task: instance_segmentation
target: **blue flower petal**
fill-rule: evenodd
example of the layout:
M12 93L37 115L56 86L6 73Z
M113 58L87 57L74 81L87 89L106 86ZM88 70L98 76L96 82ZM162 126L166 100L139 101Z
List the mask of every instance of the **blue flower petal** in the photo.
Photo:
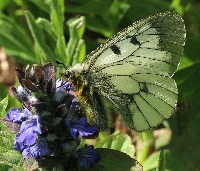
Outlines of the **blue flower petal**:
M95 164L99 162L101 158L101 156L97 153L92 145L91 145L86 148L81 149L78 151L78 155L79 165L81 168L85 168L86 169L90 168Z
M23 142L19 142L17 141L19 136L20 136L19 132L17 135L16 133L16 139L14 143L14 148L16 151L20 151L27 147L28 146L25 146Z
M41 140L34 145L26 149L24 149L24 151L22 153L23 158L25 158L27 154L33 155L32 156L33 158L40 159L41 157L49 155L50 153L49 149L48 149L46 141L42 140Z
M78 135L83 136L89 136L95 133L96 133L97 129L97 128L88 124L87 121L86 117L79 118L73 117L74 118L67 119L66 122L67 125L70 129L70 133L73 138L76 139Z
M41 126L39 122L38 123L39 117L37 115L33 117L31 121L26 121L22 122L21 128L20 130L20 134L17 140L15 140L19 143L23 143L22 142L26 145L33 145L35 143L36 139L36 133L41 134L42 134L41 130Z
M25 108L22 112L17 108L13 108L8 114L7 112L7 116L10 121L17 123L22 123L22 121L30 117L31 115L32 117L32 114L29 110Z

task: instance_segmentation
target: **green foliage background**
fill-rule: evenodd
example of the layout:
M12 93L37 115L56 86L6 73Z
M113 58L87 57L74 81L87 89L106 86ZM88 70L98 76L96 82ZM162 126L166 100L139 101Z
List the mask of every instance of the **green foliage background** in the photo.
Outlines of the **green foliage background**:
M3 47L8 55L16 59L20 66L24 66L28 64L43 64L48 61L56 65L55 61L57 60L64 63L68 67L83 60L84 56L96 48L101 43L119 31L136 21L156 12L170 10L174 10L181 14L185 21L187 36L184 54L179 67L174 77L178 85L179 93L179 105L177 110L173 116L166 122L168 126L172 131L172 138L170 143L163 147L161 147L157 150L165 149L165 166L166 170L181 171L196 171L200 170L199 153L200 155L200 90L200 29L200 2L196 0L153 0L149 1L145 0L73 0L68 0L64 1L64 6L62 0L55 1L55 0L0 0L0 46ZM158 162L159 154L155 154L146 159L143 162L145 170L154 170ZM6 89L1 85L1 89L0 98L3 99L6 95ZM8 110L12 107L16 107L16 100L9 100ZM0 170L6 170L10 167L2 164Z

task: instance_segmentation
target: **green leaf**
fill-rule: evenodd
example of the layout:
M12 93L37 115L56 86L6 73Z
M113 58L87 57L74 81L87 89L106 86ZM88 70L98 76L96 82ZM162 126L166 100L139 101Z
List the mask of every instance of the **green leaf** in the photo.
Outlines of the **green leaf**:
M29 11L25 11L25 14L28 24L30 30L35 42L36 45L37 43L37 47L41 50L43 56L42 56L44 59L44 61L47 61L47 58L51 63L55 63L55 57L53 53L50 48L45 41L44 35L40 27L37 25L33 16ZM39 54L38 55L39 57Z
M181 0L172 0L172 2L170 6L171 9L175 9L175 11L176 11L180 14L182 15L184 12L184 6L183 6L179 3L181 3Z
M104 19L91 15L87 16L86 15L87 27L88 29L93 31L104 35L105 37L110 38L110 35L113 35L113 33L110 29L109 31L109 26L107 22L105 21L101 21Z
M8 95L7 97L3 99L0 103L0 118L4 117L6 112L7 111L5 111L8 104Z
M86 53L86 48L85 41L82 39L80 39L78 43L76 52L73 59L72 66L76 64L77 63L81 63L85 57Z
M163 151L163 149L160 153L159 161L157 171L165 171L165 156Z
M0 170L3 171L11 171L8 169L12 168L8 165L0 163Z
M79 17L81 18L73 18L69 20L68 21L67 23L69 27L70 37L69 42L68 42L66 51L67 53L67 61L66 66L68 67L72 65L72 63L78 62L74 60L76 59L74 58L78 59L80 58L75 56L77 52L81 46L78 46L82 43L80 41L83 35L85 28L85 18L83 17Z
M0 146L1 146L7 149L12 150L13 150L13 144L15 137L15 136L12 132L8 130L3 130L5 131L0 131L0 138L1 142L0 140Z
M58 36L58 34L57 36L52 26L52 24L49 20L42 18L38 18L36 21L37 25L44 30L49 33L50 36L56 41Z
M56 42L59 36L64 36L63 26L64 18L64 4L63 0L52 0L50 5L51 7L50 11L52 12L50 13L51 23L49 20L42 18L38 18L37 21L38 26L48 32Z
M170 143L172 131L168 128L162 128L164 129L156 130L156 131L160 132L158 138L157 136L154 142L154 147L156 150L163 149L161 148L165 147ZM164 126L164 123L168 123L167 122L166 120L163 124Z
M149 130L144 132L138 133L139 137L139 140L142 145L142 148L137 151L137 159L142 165L143 163L149 154L151 149L151 147L153 140L153 129Z
M195 101L199 99L200 93L199 88L200 90L200 83L199 85L200 79L200 66L199 68L200 60L199 55L196 54L200 54L200 49L198 46L200 43L200 39L194 38L187 38L186 43L187 43L185 47L184 54L181 60L181 63L173 78L175 79L177 84L178 84L179 96L179 100L182 101L194 100Z
M154 170L153 169L155 170L157 168L159 159L160 151L158 152L156 152L151 155L144 161L143 165L144 171Z
M67 57L66 50L66 46L65 37L63 36L58 36L58 39L57 40L55 52L57 57L57 60L63 63L66 63L66 58L67 60L66 55Z
M106 19L108 18L110 19L106 22L109 24L109 30L113 32L111 32L112 34L110 35L106 35L110 37L114 35L113 34L115 34L117 30L116 29L120 21L124 16L130 7L130 5L125 3L122 3L122 2L118 0L114 0L114 1L110 9L110 11Z
M128 135L124 134L122 134L118 131L113 134L108 136L108 137L103 140L98 142L95 146L95 148L105 148L117 150L125 153L131 157L134 157L135 150L133 145L132 144L131 139Z
M65 10L67 11L65 12L77 13L75 14L80 13L85 13L100 14L100 15L104 14L108 12L111 5L113 1L112 0L108 1L96 0L94 1L88 1L84 3L82 4L84 5L76 6L70 5L66 6ZM101 8L96 8L99 7Z
M0 10L1 10L7 6L7 4L8 6L11 0L1 0L0 6Z
M21 154L13 149L13 144L15 136L12 132L5 130L4 131L0 131L0 163L3 163L11 166L17 170L22 171L20 170L24 170L19 166L23 166L22 165L23 160Z
M124 16L130 7L130 5L126 3L123 3L119 0L115 0L112 5L110 9L110 14L111 12L112 17L115 17L112 19L116 19L111 22L116 22L117 20L117 22L124 17Z
M93 31L100 33L106 37L109 38L115 33L120 30L116 29L119 22L124 16L130 7L131 6L127 3L120 0L115 0L105 1L97 0L95 1L90 1L86 2L81 5L77 6L71 6L73 5L66 6L66 10L67 12L76 13L83 13L83 14L86 18L87 24L87 28Z
M144 171L146 171L155 170L159 168L159 169L163 169L164 168L164 171L165 171L166 171L165 166L165 159L163 157L170 152L167 150L163 150L165 151L160 151L156 152L151 155L144 161L143 165ZM157 170L159 171L163 171L163 170ZM168 162L170 162L169 160Z
M52 25L57 36L62 35L63 35L63 30L64 14L64 1L62 0L52 0L51 13L51 19Z
M7 127L2 123L1 118L2 118L6 115L6 111L5 111L7 107L8 103L8 95L7 97L3 99L0 103L0 131L3 130L5 130Z
M94 150L96 150L99 155L100 153L101 158L100 162L96 164L90 169L88 170L95 171L132 171L142 171L142 166L135 160L126 154L122 152L115 150L102 148L98 148Z
M28 0L30 1L36 5L41 9L48 13L50 13L50 1L48 0L41 0L43 1L39 0Z
M24 63L23 59L24 60L30 63L32 63L36 60L32 45L31 44L30 39L26 34L24 30L15 22L9 17L5 15L2 13L0 13L0 28L1 26L0 33L0 45L3 46L6 51L7 54L14 57L17 57L19 62Z

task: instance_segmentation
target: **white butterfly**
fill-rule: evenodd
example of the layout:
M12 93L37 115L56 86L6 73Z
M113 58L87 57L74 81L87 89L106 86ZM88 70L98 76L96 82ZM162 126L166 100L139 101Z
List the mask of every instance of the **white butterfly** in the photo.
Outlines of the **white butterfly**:
M184 22L180 15L175 12L162 12L150 16L135 23L123 30L107 41L94 51L88 54L82 64L77 64L68 70L70 74L69 80L70 80L81 104L89 122L96 125L102 130L107 128L110 119L108 107L109 102L119 110L117 111L121 114L125 124L131 129L138 131L144 131L156 126L169 117L173 113L176 106L178 96L178 92L176 84L172 76L179 64L185 42L186 32Z

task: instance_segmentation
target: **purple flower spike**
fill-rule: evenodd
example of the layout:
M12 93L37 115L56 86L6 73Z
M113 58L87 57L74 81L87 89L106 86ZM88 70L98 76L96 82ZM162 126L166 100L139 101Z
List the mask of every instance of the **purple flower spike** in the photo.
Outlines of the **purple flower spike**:
M78 151L78 155L79 165L81 168L85 168L86 169L90 168L95 164L99 162L101 158L101 156L97 153L92 145L91 145L86 148L81 149Z
M16 123L20 123L18 124L22 123L22 121L26 119L32 115L32 114L28 109L24 109L22 112L17 108L13 108L7 115L8 119L13 122Z
M22 122L21 128L20 130L20 134L17 140L15 140L19 143L22 143L23 141L24 145L33 145L35 143L36 139L36 133L41 134L42 134L41 130L41 126L38 120L39 120L39 116L35 115L34 116L31 121L26 121Z
M73 138L76 139L78 135L83 136L89 136L95 133L96 133L97 129L97 128L88 124L87 121L86 117L79 118L73 117L74 118L67 119L66 122L67 125L70 129L70 133Z
M35 144L35 145L30 147L26 149L24 149L24 151L22 153L23 158L27 158L25 157L29 154L32 155L33 158L37 159L41 159L41 157L49 155L50 153L49 149L48 149L46 141L42 140L40 140L40 141Z
M25 88L20 85L17 89L15 87L11 87L11 91L16 98L17 98L20 103L25 102L23 101L28 101L28 99L31 95L31 91L26 88Z

